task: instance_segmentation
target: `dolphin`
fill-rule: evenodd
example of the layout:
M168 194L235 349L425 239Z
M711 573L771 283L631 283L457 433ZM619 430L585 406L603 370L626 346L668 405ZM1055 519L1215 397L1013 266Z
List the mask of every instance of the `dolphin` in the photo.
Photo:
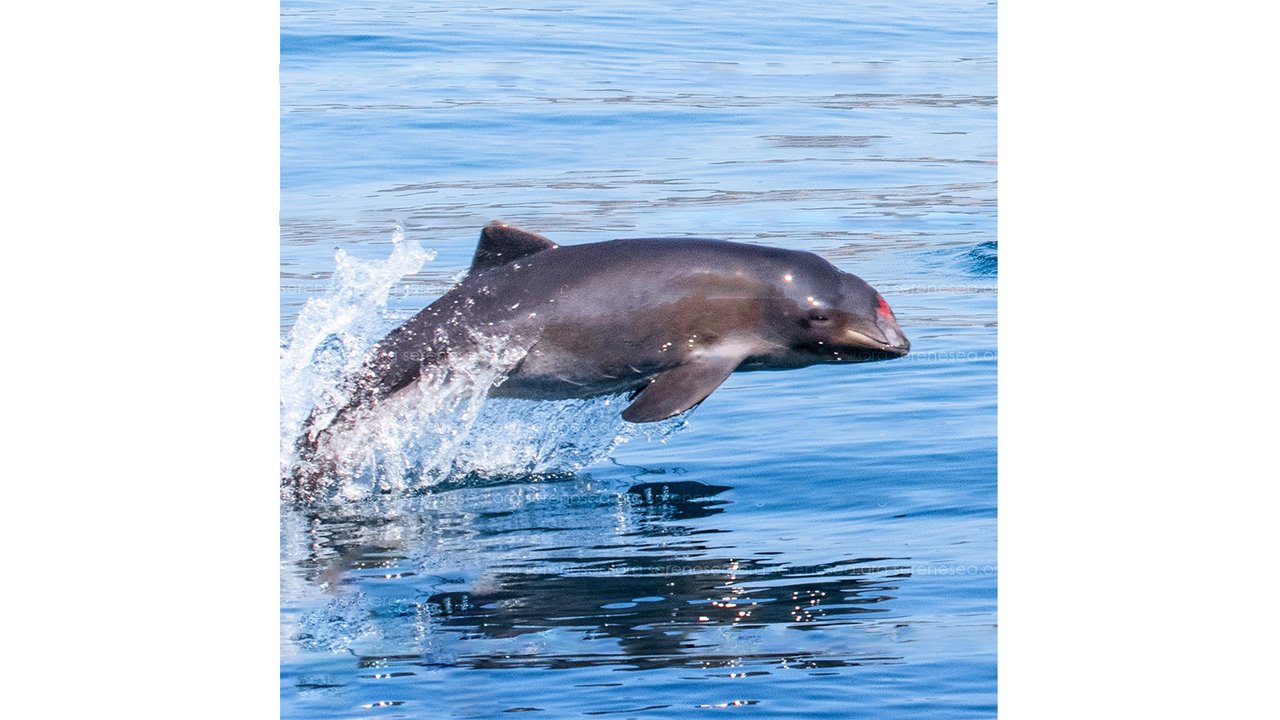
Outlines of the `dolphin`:
M314 412L297 444L304 460L356 409L376 405L410 387L429 373L445 372L449 359L475 350L480 337L500 338L525 350L522 358L489 395L548 401L629 393L632 399L621 415L631 423L650 423L681 414L700 404L734 372L801 368L818 363L857 363L903 357L911 348L887 302L871 285L813 253L704 238L635 238L562 246L537 233L495 221L484 227L468 273L458 284L373 346L352 385L349 401L323 429Z

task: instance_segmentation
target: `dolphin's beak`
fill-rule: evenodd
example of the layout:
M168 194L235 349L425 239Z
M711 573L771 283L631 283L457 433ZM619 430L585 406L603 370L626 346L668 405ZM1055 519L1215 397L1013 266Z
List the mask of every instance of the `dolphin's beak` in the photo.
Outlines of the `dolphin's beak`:
M906 355L910 349L910 343L895 320L882 316L877 319L877 324L885 336L890 351L896 353L900 356Z
M866 332L861 331L850 327L845 329L844 333L846 341L853 346L898 357L906 356L910 349L910 343L894 320L885 317L877 318L874 328L866 327Z

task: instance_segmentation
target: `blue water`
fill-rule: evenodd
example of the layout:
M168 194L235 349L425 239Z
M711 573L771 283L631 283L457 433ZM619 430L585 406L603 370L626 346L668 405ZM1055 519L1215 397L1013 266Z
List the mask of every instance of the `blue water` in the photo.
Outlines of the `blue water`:
M996 8L991 3L643 2L348 5L284 0L281 19L282 340L305 303L328 293L337 248L360 262L381 263L391 254L394 227L438 255L395 286L378 318L383 332L442 294L466 267L482 224L499 217L567 244L630 236L695 235L813 250L883 292L913 345L911 356L886 363L735 375L664 439L637 436L576 473L460 478L419 492L282 508L281 700L284 717L674 717L717 711L761 717L990 718L996 709Z

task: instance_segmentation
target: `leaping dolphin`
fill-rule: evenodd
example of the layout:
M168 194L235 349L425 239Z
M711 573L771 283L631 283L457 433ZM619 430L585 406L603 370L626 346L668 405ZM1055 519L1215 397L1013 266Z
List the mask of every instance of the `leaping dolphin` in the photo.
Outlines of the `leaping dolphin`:
M382 403L454 358L475 349L478 337L499 337L526 350L521 361L489 392L492 396L554 400L632 393L621 417L632 423L654 422L683 413L701 403L733 372L800 368L818 363L879 361L904 356L911 348L885 299L869 284L812 253L711 239L640 238L561 246L536 233L494 221L484 228L467 276L444 295L390 333L372 349L352 387L349 403L324 427L318 427L314 413L297 445L305 462L353 410Z

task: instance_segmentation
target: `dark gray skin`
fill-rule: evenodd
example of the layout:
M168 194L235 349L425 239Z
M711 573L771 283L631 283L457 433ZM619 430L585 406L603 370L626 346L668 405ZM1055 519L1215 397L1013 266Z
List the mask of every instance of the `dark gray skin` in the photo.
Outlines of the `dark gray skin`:
M494 222L484 229L470 272L463 281L384 338L371 352L364 373L355 382L352 400L324 430L309 426L299 444L304 456L352 409L377 403L416 382L426 373L446 371L448 357L468 353L478 332L529 348L524 358L490 395L552 401L633 392L633 400L621 415L632 423L654 422L696 407L734 371L794 369L818 363L879 361L904 356L911 348L886 302L874 288L812 253L706 239L626 239L562 247L535 233Z

